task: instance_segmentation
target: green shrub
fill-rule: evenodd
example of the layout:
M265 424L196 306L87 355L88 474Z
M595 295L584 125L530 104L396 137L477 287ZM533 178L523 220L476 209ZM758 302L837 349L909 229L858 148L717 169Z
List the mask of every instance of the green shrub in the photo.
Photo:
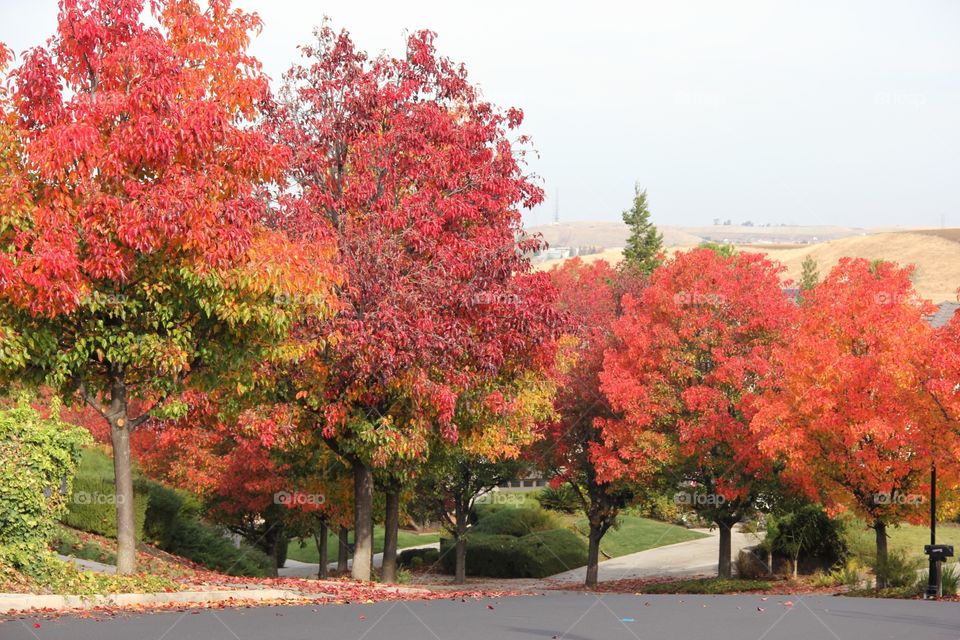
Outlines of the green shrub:
M811 504L799 508L789 513L779 516L770 516L767 521L767 534L765 543L772 551L775 556L793 561L799 555L800 564L824 568L832 566L846 558L848 553L844 535L844 525L841 520L830 518L820 506Z
M960 580L960 572L957 571L957 564L948 565L948 563L941 566L941 574L942 592L944 596L957 596L958 584ZM919 573L914 586L915 595L920 595L925 593L927 588L929 577L929 568Z
M199 510L199 504L189 494L167 487L159 483L143 478L138 478L135 485L137 490L147 493L148 497L144 528L145 539L163 548L169 545L178 518L196 517Z
M536 498L542 508L553 511L570 514L576 513L581 507L580 501L575 491L570 485L565 483L559 487L555 488L549 486L543 489Z
M473 531L467 534L466 575L502 578L541 578L584 565L587 558L586 544L569 529L554 529L545 531L539 531L520 537L502 534L489 534ZM440 559L442 569L447 573L453 573L455 568L455 556L452 539L442 538L441 542Z
M543 531L559 527L559 521L554 514L539 508L511 508L510 507L489 512L483 512L473 530L478 533L520 537L536 531Z
M273 560L259 550L243 542L238 547L219 529L191 517L178 517L170 531L167 543L160 547L167 551L186 558L207 567L230 575L259 577L272 575L274 570Z
M83 465L74 481L73 488L68 504L68 509L61 521L72 528L113 538L117 536L116 519L116 496L113 482L83 474ZM145 518L148 507L148 494L134 488L135 534L137 541L142 540Z
M879 578L885 578L887 588L900 588L914 585L917 578L917 573L922 563L921 559L911 557L899 550L888 551L886 560L882 562L874 561L873 566L875 575Z
M417 549L410 549L403 551L398 554L397 562L399 567L408 567L417 569L437 563L440 558L440 553L438 549L430 548L419 548Z
M193 495L141 477L136 484L138 490L149 496L144 528L146 538L165 551L188 559L211 569L239 576L267 576L273 573L273 563L263 552L243 542L239 548L218 528L205 523L199 518L200 504Z
M55 534L57 519L65 510L70 486L80 457L82 446L91 440L86 430L61 422L55 414L45 419L26 403L13 409L0 410L0 546L34 543L45 544Z

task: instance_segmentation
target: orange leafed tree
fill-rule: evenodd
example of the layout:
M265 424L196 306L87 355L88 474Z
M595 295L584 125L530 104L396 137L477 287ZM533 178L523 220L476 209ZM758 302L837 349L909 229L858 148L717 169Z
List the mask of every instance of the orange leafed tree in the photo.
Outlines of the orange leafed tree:
M956 453L956 430L946 429L943 414L938 414L935 399L940 397L955 417L956 377L944 387L944 380L957 374L952 354L937 347L936 337L926 318L933 308L915 293L911 281L912 270L887 262L872 263L863 259L843 259L820 284L805 294L799 326L791 341L778 349L774 357L782 373L775 388L768 393L752 426L765 451L783 458L786 478L834 511L848 510L866 519L875 531L878 567L887 560L887 527L906 519L924 520L932 453L941 456L944 475L948 482L955 464L947 459ZM883 587L883 572L879 572L878 587Z
M657 465L692 507L720 527L719 575L731 576L731 527L753 508L757 495L772 472L770 460L758 454L759 436L750 429L758 396L777 374L770 360L771 351L786 337L795 316L795 304L783 293L780 275L784 268L756 253L727 254L707 247L679 254L652 273L647 287L638 296L624 295L622 316L613 326L619 344L606 352L600 387L621 417L603 420L602 428L608 457L601 467L605 476L641 477Z

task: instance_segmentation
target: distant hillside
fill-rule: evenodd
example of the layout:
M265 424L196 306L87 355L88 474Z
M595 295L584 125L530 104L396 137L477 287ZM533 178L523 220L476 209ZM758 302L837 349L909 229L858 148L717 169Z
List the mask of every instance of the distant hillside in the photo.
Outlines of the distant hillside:
M861 257L873 260L880 259L915 265L914 283L919 293L935 302L957 299L957 290L960 286L960 229L933 229L927 230L885 232L862 236L846 237L817 244L802 245L738 244L739 250L765 253L787 267L786 276L794 280L799 278L804 257L811 256L816 260L822 277L842 257ZM588 256L584 260L605 259L613 264L622 258L620 249L612 249L599 254ZM561 260L543 262L538 268L548 269Z
M659 228L664 237L664 245L668 247L693 246L705 240L737 244L768 243L789 243L808 244L868 233L864 229L830 226L773 226L769 227L732 225L692 227L663 226ZM568 222L552 225L542 225L527 228L530 233L540 233L552 247L597 246L609 249L623 247L628 236L628 228L623 222Z

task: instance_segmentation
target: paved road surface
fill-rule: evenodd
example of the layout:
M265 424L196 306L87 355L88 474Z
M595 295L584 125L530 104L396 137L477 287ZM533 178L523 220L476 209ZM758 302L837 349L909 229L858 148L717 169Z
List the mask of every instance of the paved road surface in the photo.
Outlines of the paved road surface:
M771 596L764 602L757 596L633 596L551 592L546 595L474 601L390 602L367 605L276 607L128 615L100 621L65 617L51 620L28 618L0 622L0 637L4 640L375 640L542 640L554 638L566 640L766 640L957 639L960 635L960 603L843 598L826 596L790 597L791 608L781 603L789 598Z
M710 537L655 548L603 561L599 565L599 581L606 581L631 578L643 578L661 576L671 576L716 575L718 567L719 541L719 530L697 529ZM760 539L754 535L741 533L735 530L731 535L732 559L736 559L741 548L757 545ZM551 576L552 580L575 582L584 582L586 569L582 567Z

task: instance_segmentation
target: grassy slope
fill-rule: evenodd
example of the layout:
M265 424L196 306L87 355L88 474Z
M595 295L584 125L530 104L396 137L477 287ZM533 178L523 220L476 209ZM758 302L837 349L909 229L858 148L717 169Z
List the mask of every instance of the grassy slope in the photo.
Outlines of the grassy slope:
M706 537L706 534L663 522L628 515L620 517L620 527L607 532L601 542L601 549L607 556L616 557L653 548ZM587 523L584 517L577 521L577 529L581 532L587 531Z
M929 544L929 528L907 524L902 524L898 527L888 527L888 547L891 551L900 550L912 557L925 560L923 549L924 545ZM875 554L875 532L871 529L866 529L862 522L855 521L848 524L847 529L847 539L849 547L853 555L864 560L872 558ZM937 544L953 544L956 553L960 552L960 525L939 523L937 529Z

